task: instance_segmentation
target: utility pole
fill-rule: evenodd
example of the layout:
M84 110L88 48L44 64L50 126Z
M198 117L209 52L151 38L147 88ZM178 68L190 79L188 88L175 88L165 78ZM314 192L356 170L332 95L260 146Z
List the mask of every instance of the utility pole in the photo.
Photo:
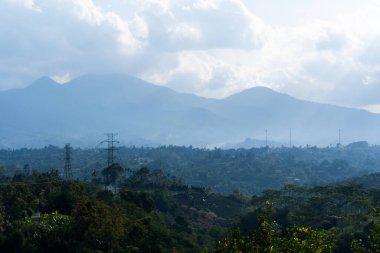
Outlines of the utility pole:
M107 159L108 166L112 165L114 163L115 157L115 151L119 149L116 146L115 148L115 144L119 144L119 140L118 142L114 137L118 135L115 133L106 133L105 135L107 136L107 140L102 141L101 143L107 143L107 147L106 149L108 154Z
M65 145L65 158L64 175L65 179L72 179L73 175L72 173L71 158L71 154L72 148L69 143Z
M268 147L268 133L266 128L265 133L265 139L266 147Z
M292 147L292 130L290 127L289 132L289 145L291 149Z

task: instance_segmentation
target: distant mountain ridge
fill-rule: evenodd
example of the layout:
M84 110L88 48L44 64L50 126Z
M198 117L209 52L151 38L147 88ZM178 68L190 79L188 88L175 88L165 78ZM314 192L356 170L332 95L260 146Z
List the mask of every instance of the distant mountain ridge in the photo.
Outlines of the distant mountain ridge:
M79 77L63 85L57 83L47 77L40 78L24 89L16 89L0 92L0 142L2 147L36 147L50 144L61 145L65 142L86 147L95 146L103 137L103 133L116 131L122 144L137 145L166 145L170 144L179 145L210 146L241 142L247 138L265 140L265 129L268 129L268 141L278 143L288 143L289 129L291 128L294 145L335 145L337 141L338 129L342 128L343 141L348 142L364 140L374 143L380 143L380 134L374 130L380 128L380 115L361 110L321 104L299 100L287 95L262 87L251 88L223 99L211 99L185 93L179 93L166 87L154 85L134 77L126 75L114 74L116 75L87 75Z

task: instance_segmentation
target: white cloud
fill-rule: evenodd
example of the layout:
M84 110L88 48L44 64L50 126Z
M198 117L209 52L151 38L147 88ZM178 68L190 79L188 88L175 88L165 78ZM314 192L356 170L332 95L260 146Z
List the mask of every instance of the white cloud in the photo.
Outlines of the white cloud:
M359 107L360 108L368 111L374 113L379 113L380 115L380 104L370 104L372 105L368 105Z
M118 32L117 40L121 46L121 51L127 55L136 53L136 52L144 47L144 43L140 41L131 33L128 22L127 22L114 12L104 12L97 6L96 6L92 0L72 0L76 11L79 17L87 22L92 25L96 26L100 26L105 23L109 25ZM135 31L139 37L148 31L144 25L142 19L134 19L135 27L142 29Z
M100 0L7 0L7 4L0 3L0 22L6 26L0 26L1 39L0 58L0 90L25 84L42 75L54 76L58 81L88 73L120 72L132 74L179 90L214 97L222 97L249 87L263 85L306 99L356 106L380 103L376 95L380 90L380 30L378 30L380 6L376 1L366 0L360 6L352 0L346 3L356 8L341 8L335 16L316 18L318 11L325 11L315 2L309 11L314 18L304 18L295 24L280 25L261 18L267 16L256 7L272 4L277 15L297 15L290 12L298 6L289 3L290 7L278 8L277 2L259 0L254 3L244 0L142 0L138 2L130 1ZM339 4L334 4L334 9L338 10Z
M52 79L58 83L63 84L70 81L72 78L70 73L68 72L62 74L58 74L51 76Z
M40 12L42 12L42 10L38 5L37 6L33 0L7 0L9 3L17 5L33 11Z
M182 39L183 40L189 40L196 43L200 41L202 35L199 29L197 29L194 25L183 23L179 23L168 29L168 33L172 36L176 43L180 43ZM181 42L184 43L185 41Z

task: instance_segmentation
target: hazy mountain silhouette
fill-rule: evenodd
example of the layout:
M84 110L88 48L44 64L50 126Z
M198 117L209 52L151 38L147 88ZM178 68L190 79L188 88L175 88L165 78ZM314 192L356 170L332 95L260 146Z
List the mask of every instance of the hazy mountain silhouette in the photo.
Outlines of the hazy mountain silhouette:
M122 143L141 145L159 145L168 144L206 146L238 142L250 138L265 140L265 129L268 129L268 140L277 142L288 143L289 129L292 128L293 144L314 144L321 145L336 144L338 137L338 129L342 127L342 138L346 143L357 140L368 140L372 143L380 141L380 133L376 132L380 125L380 115L360 110L320 104L299 100L263 87L252 88L223 99L209 99L190 94L179 93L165 87L157 86L127 75L86 75L61 85L46 77L40 78L26 88L0 92L0 146L18 147L25 146L30 147L51 144L61 145L65 142L71 142L75 145L94 146L103 138L102 134L108 132L117 132Z

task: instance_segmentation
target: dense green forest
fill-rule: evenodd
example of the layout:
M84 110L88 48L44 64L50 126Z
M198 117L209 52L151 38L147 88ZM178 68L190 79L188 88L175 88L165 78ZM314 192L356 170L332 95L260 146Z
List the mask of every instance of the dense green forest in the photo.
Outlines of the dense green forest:
M115 164L102 170L102 176L90 182L75 180L63 180L55 170L43 173L35 171L22 171L10 177L3 174L0 186L0 252L217 252L380 252L380 223L379 219L380 189L351 183L345 183L312 187L286 185L278 190L268 190L260 195L249 196L236 191L229 194L213 192L206 188L184 185L179 179L167 175L160 170L153 170L143 167L134 172L127 178L119 179L117 186L115 178L124 173L119 165ZM364 182L366 177L355 179Z
M345 147L325 148L308 147L302 148L215 149L211 150L188 147L171 146L154 148L119 148L116 163L106 167L106 152L101 149L74 149L72 153L73 178L65 178L63 171L65 154L62 148L51 146L39 149L0 150L0 252L224 252L380 252L380 148L362 143L356 143Z
M154 148L120 147L117 154L117 162L130 170L135 171L144 165L152 169L160 169L165 173L182 179L185 184L200 186L209 188L213 191L226 193L238 190L248 195L259 194L268 189L279 189L286 184L293 184L303 186L310 186L331 183L353 177L380 171L380 146L369 146L364 141L343 147L334 147L320 148L314 147L231 149L226 150L220 149L204 149L188 147L168 146ZM12 175L16 171L36 169L40 171L49 171L53 169L62 170L64 163L64 148L50 146L40 149L0 150L0 167L2 166L5 174ZM99 176L106 163L106 151L100 148L88 149L74 148L72 156L73 173L75 178L86 181L92 181L94 177Z

